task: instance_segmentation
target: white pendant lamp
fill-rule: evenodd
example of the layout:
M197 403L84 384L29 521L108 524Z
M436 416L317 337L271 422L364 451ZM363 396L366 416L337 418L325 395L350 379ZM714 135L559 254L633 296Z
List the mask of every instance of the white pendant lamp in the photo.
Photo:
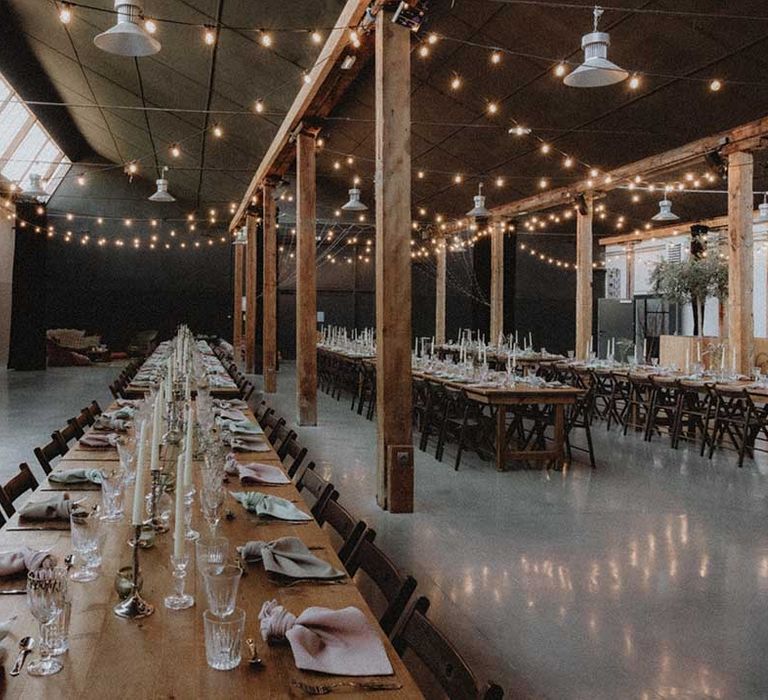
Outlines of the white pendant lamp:
M597 31L598 23L603 11L600 7L596 6L593 13L594 17L593 31L582 36L582 48L584 52L584 62L564 78L564 83L570 87L589 88L608 86L621 82L629 77L629 73L609 60L607 56L610 37L608 33Z
M474 206L470 211L466 213L466 216L477 218L488 218L492 213L485 207L485 197L482 193L483 184L479 182L478 189L478 194L474 198Z
M762 203L758 207L759 213L758 217L756 221L760 223L764 223L768 222L768 191L764 195L764 199Z
M23 194L34 199L39 199L46 198L50 195L42 188L42 175L33 172L29 177L30 184L28 188L24 190Z
M360 201L360 188L354 187L349 190L349 200L340 208L345 211L365 211L369 208L365 204Z
M173 202L177 200L168 191L168 180L164 177L169 167L165 166L162 169L162 174L161 178L157 179L156 182L157 191L149 197L149 201L158 202Z
M661 222L668 221L675 221L679 220L679 217L671 211L672 206L672 202L665 197L664 199L659 202L659 211L656 215L652 217L653 221Z
M147 56L157 53L161 48L160 42L153 38L141 25L143 11L141 0L115 0L114 5L117 16L117 23L111 28L95 37L94 42L97 47L104 51L121 56L136 57Z
M232 245L247 245L247 231L246 227L241 227L237 232L233 240Z

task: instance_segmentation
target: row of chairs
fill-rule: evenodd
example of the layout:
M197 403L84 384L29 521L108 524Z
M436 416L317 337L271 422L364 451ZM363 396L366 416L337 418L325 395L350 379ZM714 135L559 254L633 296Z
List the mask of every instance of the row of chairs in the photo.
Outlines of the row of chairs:
M237 365L232 359L230 355L224 347L218 345L212 348L214 353L222 364L226 369L237 386L240 393L241 398L246 401L251 398L255 390L255 386L239 369Z
M94 400L77 415L67 421L66 425L52 433L50 441L43 445L34 448L34 454L41 468L46 475L52 471L54 460L64 455L69 451L71 443L82 437L86 428L93 424L102 411L97 401ZM4 525L7 519L15 514L16 510L15 503L25 493L36 490L39 484L28 463L24 462L19 465L19 472L4 484L0 486L0 506L2 510L0 514L0 525Z
M294 481L298 490L306 500L314 517L321 526L331 531L338 556L350 576L374 589L374 599L370 601L377 614L380 626L392 641L394 647L401 656L409 649L415 654L450 698L458 700L497 700L503 697L503 691L497 684L489 683L482 689L471 669L458 652L426 615L430 603L426 597L420 597L408 607L418 584L412 576L403 574L386 554L375 544L376 532L363 521L355 518L339 501L340 494L334 485L318 474L314 460L305 461L308 450L300 445L296 432L288 428L284 419L265 403L250 401L249 405L266 435L285 465L288 474Z
M576 373L580 381L591 389L588 421L603 420L608 430L617 426L625 435L630 431L643 433L643 440L650 442L657 437L666 435L672 448L677 449L682 441L689 442L697 446L701 455L706 455L711 459L716 451L721 448L735 450L738 454L738 466L742 468L745 457L754 458L755 451L766 451L765 443L768 439L768 404L755 399L748 389L714 383L703 383L683 379L626 372L575 370L563 364L550 367L549 372L557 378Z
M127 398L126 389L138 371L142 361L137 359L130 362L120 373L117 379L113 382L109 384L109 389L114 399L123 398Z

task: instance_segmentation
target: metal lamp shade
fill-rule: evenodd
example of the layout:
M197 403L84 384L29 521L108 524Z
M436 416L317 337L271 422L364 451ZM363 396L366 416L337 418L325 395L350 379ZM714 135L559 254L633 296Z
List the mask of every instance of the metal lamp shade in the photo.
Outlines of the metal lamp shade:
M759 214L757 220L757 222L763 223L768 222L768 202L764 202L758 205Z
M166 178L161 178L157 180L156 179L157 191L147 199L151 201L156 202L173 202L177 200L168 192L168 182Z
M41 183L43 177L39 174L29 174L30 187L24 190L23 194L29 197L37 199L49 197L48 193L44 190Z
M610 40L609 34L605 32L592 32L582 37L582 47L584 51L584 62L564 78L564 83L570 87L586 88L603 87L618 83L628 78L629 73L612 62L607 57Z
M115 8L117 15L117 21L116 25L95 37L94 42L97 47L107 52L121 56L138 57L151 55L160 51L161 47L160 42L153 38L139 23L141 18L142 8L136 1L128 3L123 0L115 0Z
M360 191L357 187L349 189L349 200L341 208L345 211L365 211L369 208L360 201Z
M247 245L247 230L244 226L237 231L237 232L232 243L235 245Z
M479 194L474 197L474 207L470 211L466 213L466 216L477 218L488 218L492 213L485 207L485 196Z
M659 202L659 213L652 217L652 221L658 221L662 222L667 221L674 221L679 220L679 217L671 211L672 203L671 201L665 198Z

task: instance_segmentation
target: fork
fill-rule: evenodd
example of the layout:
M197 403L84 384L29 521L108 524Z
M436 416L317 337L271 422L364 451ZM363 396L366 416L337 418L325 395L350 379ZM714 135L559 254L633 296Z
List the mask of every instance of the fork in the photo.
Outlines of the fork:
M331 683L314 685L297 680L292 680L291 684L300 689L309 695L323 695L332 693L337 688L345 687L366 690L397 690L402 688L402 684L396 681L340 681Z
M304 578L300 579L296 579L286 583L280 583L279 581L271 580L282 588L285 588L303 584L314 585L343 585L348 583L348 579L325 579Z

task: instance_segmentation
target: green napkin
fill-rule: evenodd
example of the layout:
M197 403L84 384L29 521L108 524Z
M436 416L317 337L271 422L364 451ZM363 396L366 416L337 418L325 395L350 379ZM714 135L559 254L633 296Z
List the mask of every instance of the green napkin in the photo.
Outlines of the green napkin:
M56 494L47 499L36 501L28 501L19 511L19 517L28 520L68 520L74 503L67 496L67 494Z
M293 521L307 521L312 520L312 516L302 511L289 501L283 498L262 493L257 491L249 492L231 492L233 497L249 511L261 516L267 516L279 519Z
M62 470L53 471L49 476L49 481L67 484L74 484L90 482L96 484L101 484L103 479L103 474L101 470L97 469L84 469Z
M284 537L270 542L260 541L250 541L238 549L243 557L247 562L262 561L266 572L286 577L303 579L307 578L330 579L344 578L346 574L334 568L327 562L313 555L304 543L296 537Z
M221 420L221 426L223 430L228 430L234 434L259 435L263 434L262 428L258 425L246 420L245 421Z

